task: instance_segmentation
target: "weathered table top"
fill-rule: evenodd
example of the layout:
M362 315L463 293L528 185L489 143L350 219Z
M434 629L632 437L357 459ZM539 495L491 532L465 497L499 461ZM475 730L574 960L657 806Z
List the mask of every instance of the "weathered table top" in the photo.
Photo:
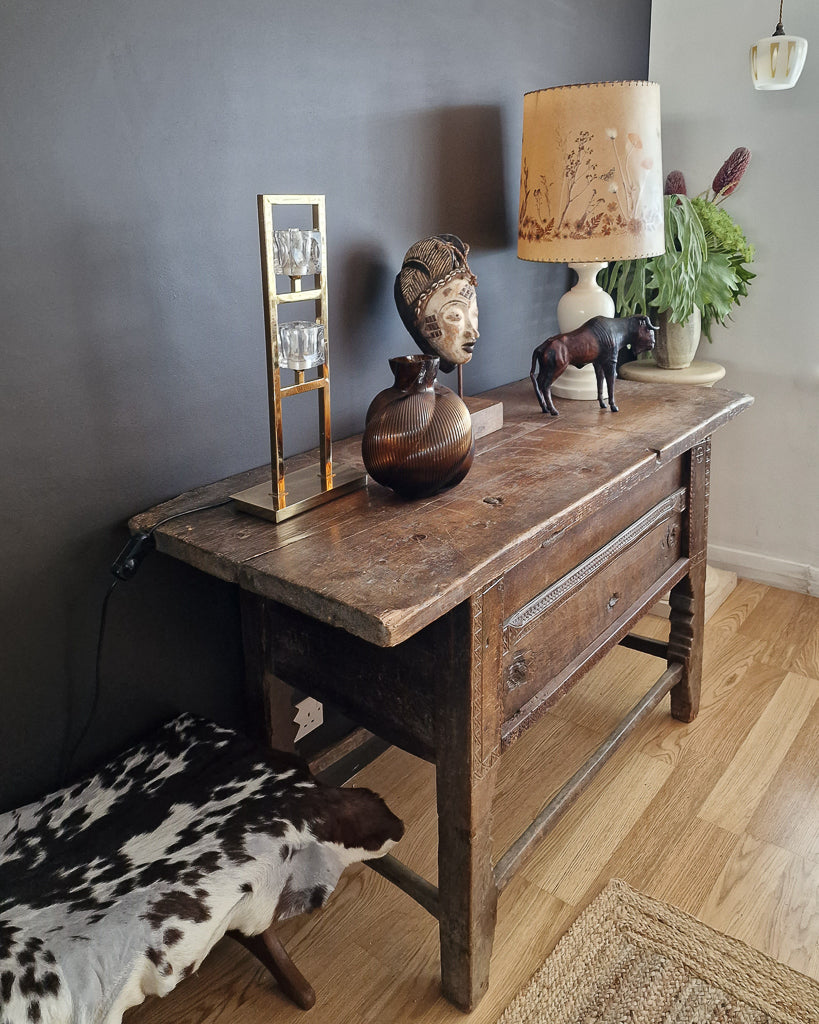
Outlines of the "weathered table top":
M602 411L594 401L561 401L558 419L541 413L528 378L485 394L504 403L504 428L479 440L472 469L461 485L428 499L408 502L372 481L365 488L277 525L227 506L176 519L159 527L155 534L158 549L210 574L290 606L380 646L395 646L512 567L572 523L601 507L668 460L679 456L752 403L751 397L726 390L618 381L619 414ZM174 512L221 499L264 480L271 470L266 465L189 492L131 519L131 529L147 529ZM359 436L334 443L334 465L361 465ZM304 456L290 464L305 464Z

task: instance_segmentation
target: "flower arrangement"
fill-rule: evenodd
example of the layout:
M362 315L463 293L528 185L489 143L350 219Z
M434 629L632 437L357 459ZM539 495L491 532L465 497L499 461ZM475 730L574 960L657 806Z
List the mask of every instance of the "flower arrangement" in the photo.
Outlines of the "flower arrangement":
M709 189L692 198L688 197L683 173L675 170L667 174L664 191L666 251L663 255L640 260L613 262L603 274L601 284L612 295L618 316L665 313L669 322L684 323L697 307L702 315L702 330L711 342L711 328L715 323L724 324L733 306L748 294L748 285L755 276L748 268L754 257L754 248L747 240L741 228L721 204L736 190L750 162L751 154L746 147L739 147L725 160L715 176Z

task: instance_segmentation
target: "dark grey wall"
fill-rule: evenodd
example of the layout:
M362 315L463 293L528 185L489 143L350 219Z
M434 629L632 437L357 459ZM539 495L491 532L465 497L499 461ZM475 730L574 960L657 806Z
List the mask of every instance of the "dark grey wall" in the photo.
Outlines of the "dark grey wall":
M468 393L526 375L531 348L554 328L554 306L567 270L521 263L515 255L522 97L526 90L570 82L646 77L651 0L413 0L409 3L230 0L5 0L0 15L0 231L3 353L0 368L1 526L0 808L31 798L57 781L62 760L91 706L99 606L130 515L186 489L268 460L256 193L326 193L336 437L359 431L369 399L389 383L388 356L414 350L392 306L392 280L407 246L429 232L454 231L472 243L483 337L465 376ZM157 555L111 597L100 706L77 766L110 751L177 706L190 708L231 723L241 718L241 659L235 592ZM313 447L312 401L305 417L287 407L291 450Z

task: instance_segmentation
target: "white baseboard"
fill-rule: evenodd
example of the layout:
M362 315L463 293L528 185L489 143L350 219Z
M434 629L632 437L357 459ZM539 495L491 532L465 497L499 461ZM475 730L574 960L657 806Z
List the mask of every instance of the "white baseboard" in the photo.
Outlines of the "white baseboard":
M730 547L708 544L708 563L718 568L730 570L740 577L780 588L799 592L819 597L819 568L805 564L793 562Z

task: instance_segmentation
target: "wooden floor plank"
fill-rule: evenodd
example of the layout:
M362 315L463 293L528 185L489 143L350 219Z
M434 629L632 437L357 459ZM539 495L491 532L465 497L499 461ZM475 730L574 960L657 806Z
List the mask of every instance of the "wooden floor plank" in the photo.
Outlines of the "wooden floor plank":
M739 837L699 818L682 823L676 834L666 834L663 842L653 843L654 858L633 856L621 866L616 863L607 864L608 877L622 877L635 888L694 915L712 889L739 842ZM644 865L645 869L639 873L637 868ZM673 853L668 852L673 844Z
M727 665L723 676L709 677L700 714L696 722L684 726L665 716L654 719L639 750L664 758L672 769L664 784L602 870L598 883L601 888L610 877L620 877L656 896L668 891L668 899L689 912L712 886L737 841L737 836L696 818L703 804L730 764L783 679L783 674L765 666L752 666L733 673Z
M788 673L734 758L712 791L699 813L700 817L737 834L744 832L805 721L819 698L819 682Z
M639 753L617 760L617 756L603 769L593 785L544 840L523 871L526 876L565 902L576 905L582 901L584 893L594 881L603 866L663 785L671 770L666 763Z
M733 656L720 657L710 651L706 652L707 670L699 715L693 723L683 724L667 717L654 717L641 748L646 753L667 759L680 770L670 785L666 806L677 814L681 811L690 816L697 813L719 777L726 769L785 677L782 671L756 663L746 657L740 640ZM726 647L734 649L735 640L726 641Z
M478 1008L469 1015L470 1024L475 1020L493 1023L544 960L575 916L575 910L530 883L519 874L504 892L500 901L500 911L492 959L490 988ZM433 955L434 981L430 991L434 998L420 1013L410 1012L412 1008L405 1005L403 1015L390 999L387 1013L372 1018L372 1024L382 1024L386 1021L411 1021L416 1024L462 1024L465 1019L463 1013L441 999L437 974L438 970L437 949Z
M508 850L548 801L597 748L604 737L602 733L584 729L553 715L548 715L509 750L502 761L496 791L496 806L510 808L505 813L496 813L493 830L494 849L493 854L495 863Z
M817 627L816 599L804 594L772 588L768 588L763 598L741 626L740 632L751 641L763 641L765 649L756 656L766 664L779 666L791 671L799 671L800 661L808 634Z
M739 578L736 588L714 614L708 624L708 634L712 644L717 645L726 637L739 632L747 619L754 611L768 593L769 588L762 584Z
M814 707L790 748L747 827L747 832L756 838L782 847L797 855L819 857L819 780L817 776L817 752L819 748L819 702Z
M819 680L819 615L814 604L809 604L804 620L805 624L804 640L797 652L791 667L793 672Z
M605 660L558 702L552 713L583 728L594 732L602 739L610 733L626 713L658 678L664 666L660 659L644 654L638 654L625 648L616 647Z
M745 836L728 861L712 891L695 914L706 923L732 935L803 973L816 978L819 973L819 859L798 857L779 847Z

